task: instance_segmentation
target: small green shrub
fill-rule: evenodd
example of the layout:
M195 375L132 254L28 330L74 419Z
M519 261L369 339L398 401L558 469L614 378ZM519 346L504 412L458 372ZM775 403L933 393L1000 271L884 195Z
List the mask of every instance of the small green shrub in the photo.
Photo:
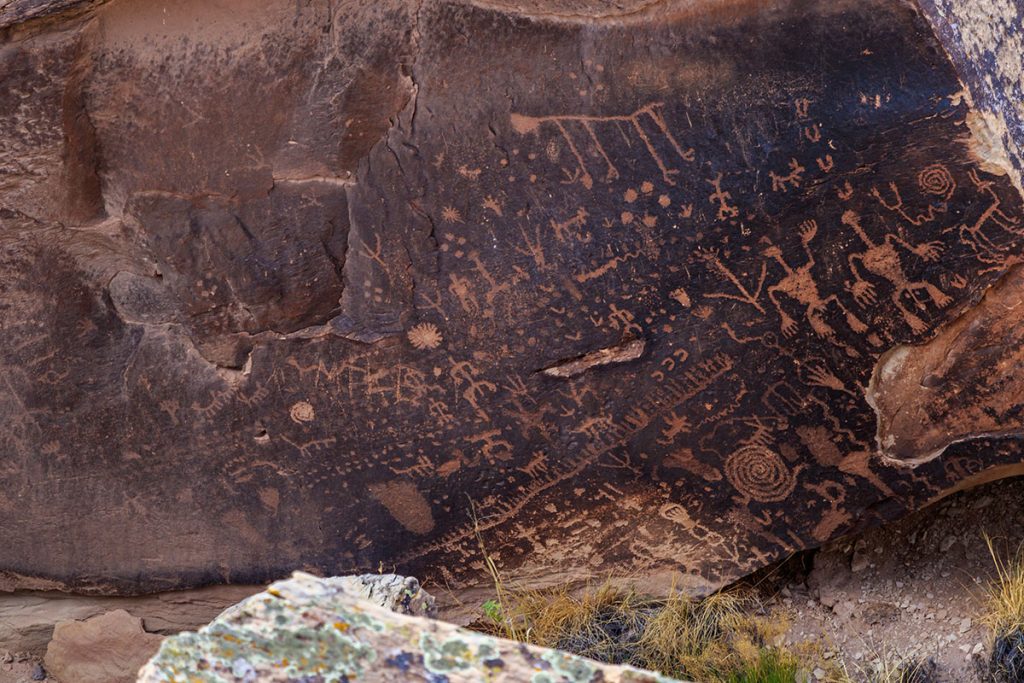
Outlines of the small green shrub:
M730 673L726 679L727 683L794 683L799 670L799 663L794 656L776 649L762 649L755 661L746 663L742 669Z

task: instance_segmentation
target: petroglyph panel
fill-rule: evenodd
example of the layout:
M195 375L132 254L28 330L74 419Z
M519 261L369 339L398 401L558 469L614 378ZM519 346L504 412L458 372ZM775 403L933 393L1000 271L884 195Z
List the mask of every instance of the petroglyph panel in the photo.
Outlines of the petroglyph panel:
M0 57L0 416L0 517L4 584L120 593L274 579L298 568L336 574L394 570L458 589L486 580L481 542L507 577L530 581L618 573L676 576L703 590L853 529L893 518L989 468L1020 461L1016 323L1005 315L1024 255L1024 221L1019 190L977 155L959 78L928 22L903 0L746 3L672 2L613 22L575 15L517 14L500 3L245 3L181 2L166 14L154 4L113 1L5 29ZM949 337L975 319L1003 342L993 359L1011 380L985 378L976 355L991 336ZM886 374L898 349L924 348L917 364ZM941 365L951 344L966 362Z

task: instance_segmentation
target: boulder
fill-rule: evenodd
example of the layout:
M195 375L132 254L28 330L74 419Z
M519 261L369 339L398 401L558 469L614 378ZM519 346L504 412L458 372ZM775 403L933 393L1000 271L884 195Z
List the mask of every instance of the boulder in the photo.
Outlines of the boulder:
M54 591L17 591L0 594L0 645L13 652L23 652L42 658L53 635L55 625L61 622L79 622L114 611L124 611L142 620L145 631L164 635L188 629L195 629L207 623L225 609L242 599L263 590L265 586L221 585L195 589L127 597L111 597L100 595L78 595Z
M394 571L460 592L486 583L488 561L507 579L530 585L625 573L704 592L803 548L897 517L963 485L1021 469L1023 424L1017 302L1024 259L1018 89L1020 7L1008 0L626 0L318 0L130 1L18 0L0 5L0 527L5 530L0 587L131 595L221 583L260 584L301 568L329 575Z
M164 637L145 632L140 619L123 610L116 610L82 621L66 621L57 623L44 660L46 671L60 681L79 683L129 683L135 681L140 668L156 653Z
M604 664L560 651L537 647L469 631L444 622L394 612L346 591L346 582L296 572L291 579L272 584L266 591L246 599L197 632L183 633L166 639L155 656L139 673L139 683L155 683L188 680L261 682L308 680L335 681L370 680L379 682L421 680L471 683L475 681L557 683L604 681L611 683L672 683L674 679L630 667Z

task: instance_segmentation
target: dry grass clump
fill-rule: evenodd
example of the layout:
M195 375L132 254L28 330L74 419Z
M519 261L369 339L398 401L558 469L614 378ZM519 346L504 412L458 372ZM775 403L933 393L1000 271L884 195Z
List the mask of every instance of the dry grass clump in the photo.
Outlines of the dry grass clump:
M560 649L605 662L631 665L690 680L736 683L792 683L799 665L794 654L770 648L769 640L785 629L784 623L760 612L760 606L752 597L736 592L721 592L697 601L675 591L666 599L645 598L632 589L607 583L573 593L564 588L556 590L517 590L501 585L500 600L484 605L488 623L476 625L492 633L538 645Z
M990 629L993 638L991 654L986 666L982 665L980 673L983 679L997 683L1017 683L1024 678L1024 545L1006 559L997 552L992 539L986 535L985 539L996 570L996 575L986 588L984 596L984 612L980 620Z
M572 593L567 586L546 590L519 589L506 583L486 550L477 527L477 542L495 587L495 598L483 604L485 619L473 625L476 629L501 637L565 651L608 663L629 665L703 683L794 683L800 662L792 652L768 645L786 630L786 621L777 615L767 615L753 595L736 591L720 592L697 601L673 589L668 597L659 599L641 596L635 589L619 587L610 581Z
M986 535L985 539L996 569L996 577L987 587L985 595L985 611L981 620L996 636L1024 630L1024 547L1020 548L1008 559L1003 558L996 550L992 539Z

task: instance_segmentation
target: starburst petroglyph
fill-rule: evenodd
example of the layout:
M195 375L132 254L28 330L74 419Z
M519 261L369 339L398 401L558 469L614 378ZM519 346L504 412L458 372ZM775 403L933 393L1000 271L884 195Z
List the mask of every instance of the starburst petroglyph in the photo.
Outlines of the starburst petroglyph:
M435 349L439 347L443 340L442 334L434 323L424 322L416 325L408 331L407 337L412 346L418 349L423 350Z
M442 211L442 218L445 222L452 223L458 223L463 222L462 214L459 210L451 206L445 206Z

